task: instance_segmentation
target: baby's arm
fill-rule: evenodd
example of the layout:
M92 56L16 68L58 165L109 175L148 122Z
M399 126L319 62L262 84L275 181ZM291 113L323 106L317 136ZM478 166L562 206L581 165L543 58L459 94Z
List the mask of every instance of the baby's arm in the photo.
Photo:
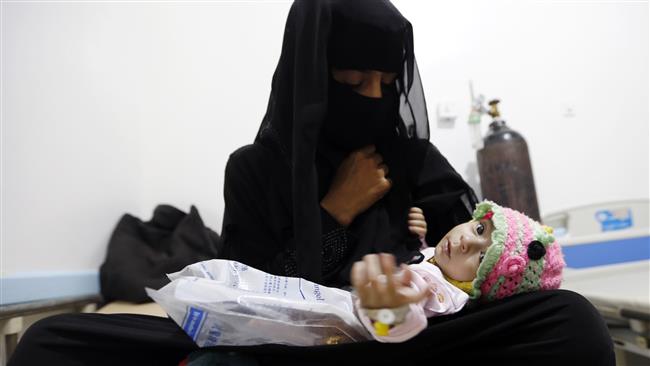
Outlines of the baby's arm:
M384 342L401 342L413 337L426 327L427 321L423 307L424 301L432 290L427 286L417 287L411 280L415 274L406 266L402 264L402 273L395 275L395 259L391 254L367 254L363 260L355 263L351 273L351 281L358 295L356 307L359 318L376 340Z

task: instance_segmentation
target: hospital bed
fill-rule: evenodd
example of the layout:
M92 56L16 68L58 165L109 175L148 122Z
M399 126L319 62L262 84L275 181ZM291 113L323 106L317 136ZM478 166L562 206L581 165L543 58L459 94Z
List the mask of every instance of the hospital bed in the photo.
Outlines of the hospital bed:
M618 365L650 365L650 229L648 223L648 200L637 200L584 206L549 215L544 218L544 223L556 228L556 236L562 247L567 265L564 274L563 288L582 294L596 307L606 321L616 349Z

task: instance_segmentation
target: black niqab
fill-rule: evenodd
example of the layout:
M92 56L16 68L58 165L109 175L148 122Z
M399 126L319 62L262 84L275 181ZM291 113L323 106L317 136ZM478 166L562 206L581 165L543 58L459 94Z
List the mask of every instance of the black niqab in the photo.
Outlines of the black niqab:
M390 144L398 135L398 94L394 84L390 85L382 84L382 97L378 98L364 96L356 92L352 86L337 82L330 76L328 87L328 111L322 126L319 138L321 149L326 148L335 149L345 153L358 149L371 144Z

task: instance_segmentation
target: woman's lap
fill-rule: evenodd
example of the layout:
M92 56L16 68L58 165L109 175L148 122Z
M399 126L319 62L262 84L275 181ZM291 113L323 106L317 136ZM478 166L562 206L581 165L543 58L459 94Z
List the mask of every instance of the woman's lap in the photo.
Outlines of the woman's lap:
M268 362L287 364L324 364L362 359L373 364L436 362L529 365L554 363L564 364L614 365L614 355L611 341L604 323L592 305L580 295L568 291L558 290L520 295L501 301L468 308L457 314L430 319L429 327L417 337L407 342L398 344L382 344L375 342L330 346L308 347L292 347L273 345L246 347L222 347L217 350L243 352L253 355L263 364ZM19 344L9 366L42 364L55 365L175 365L188 354L197 349L189 337L169 319L129 314L106 315L102 314L65 314L44 319L31 326Z
M189 353L197 349L196 345L171 319L152 316L129 314L62 314L42 319L30 327L21 339L10 361L8 366L19 365L176 365Z

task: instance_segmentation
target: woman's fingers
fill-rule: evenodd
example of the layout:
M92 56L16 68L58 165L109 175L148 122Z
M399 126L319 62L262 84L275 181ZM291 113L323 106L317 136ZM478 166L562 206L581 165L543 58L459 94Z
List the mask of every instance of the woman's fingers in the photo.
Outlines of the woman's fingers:
M387 184L386 187L386 191L388 191L393 185L393 180L390 178L385 178Z
M378 168L383 171L384 177L388 176L389 172L389 169L387 165L385 164L379 164Z

